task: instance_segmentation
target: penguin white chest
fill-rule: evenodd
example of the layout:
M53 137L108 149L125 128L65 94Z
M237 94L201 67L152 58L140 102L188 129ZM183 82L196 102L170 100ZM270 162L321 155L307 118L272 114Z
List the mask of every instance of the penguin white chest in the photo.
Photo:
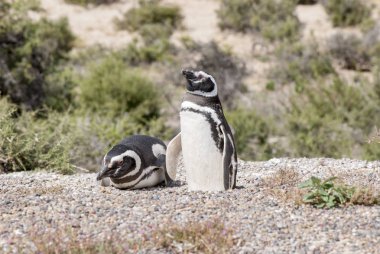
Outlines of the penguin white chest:
M189 190L218 191L225 190L224 185L224 174L222 154L218 149L216 144L212 136L212 126L205 115L196 112L188 111L183 111L180 113L181 123L181 139L184 164L186 171L188 186Z

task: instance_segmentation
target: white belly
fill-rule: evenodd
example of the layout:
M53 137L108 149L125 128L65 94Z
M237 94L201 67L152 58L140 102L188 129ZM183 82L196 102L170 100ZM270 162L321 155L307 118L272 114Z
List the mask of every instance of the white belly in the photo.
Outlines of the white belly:
M210 126L205 117L199 114L188 111L180 112L181 120L181 139L183 156L189 190L216 191L225 190L224 185L224 173L221 153L219 152L213 139L212 139Z

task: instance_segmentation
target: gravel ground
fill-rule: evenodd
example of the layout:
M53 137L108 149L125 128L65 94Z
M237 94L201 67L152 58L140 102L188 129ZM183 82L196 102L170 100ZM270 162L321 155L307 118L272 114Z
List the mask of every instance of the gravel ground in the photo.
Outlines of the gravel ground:
M38 236L52 228L72 227L80 232L79 237L86 239L100 240L113 233L127 236L131 241L139 238L157 226L162 225L169 220L180 223L187 221L204 221L214 218L219 218L229 227L233 229L237 242L230 253L380 253L380 206L369 207L359 206L352 206L327 210L318 209L304 205L298 206L291 202L287 202L269 194L263 180L282 169L297 170L304 181L312 175L323 177L338 175L348 183L359 185L380 187L380 162L369 162L345 159L336 160L330 159L288 159L284 158L260 162L239 162L238 181L238 188L231 191L213 193L195 192L187 192L186 184L182 167L179 171L179 179L176 186L171 188L160 187L133 191L118 190L111 187L106 188L99 186L95 179L95 174L79 174L67 176L52 173L38 172L22 172L0 175L0 252L9 253L15 252L34 253L39 252L29 235ZM140 251L143 252L164 252L159 250Z

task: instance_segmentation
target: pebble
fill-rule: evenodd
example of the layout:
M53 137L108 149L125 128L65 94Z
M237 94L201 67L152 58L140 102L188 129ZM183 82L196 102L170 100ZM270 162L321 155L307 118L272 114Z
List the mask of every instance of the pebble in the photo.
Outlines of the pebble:
M238 188L231 191L213 193L201 192L188 192L183 167L179 167L177 186L169 188L159 187L146 190L120 190L110 187L101 187L96 183L96 173L78 174L69 176L43 172L19 172L0 175L0 253L34 253L38 252L30 236L69 226L80 233L81 239L102 240L106 236L122 234L131 241L141 239L167 221L183 224L188 221L195 222L218 218L228 227L233 229L238 243L229 252L234 253L380 253L380 206L367 207L361 206L352 206L327 210L323 210L304 205L298 206L293 203L287 203L268 194L262 181L280 170L289 169L297 171L301 177L300 182L313 176L322 177L338 176L350 184L365 186L371 184L380 188L380 161L369 162L347 159L338 160L323 158L310 159L302 158L276 158L263 162L252 162L240 161L237 182ZM178 245L177 250L185 247Z

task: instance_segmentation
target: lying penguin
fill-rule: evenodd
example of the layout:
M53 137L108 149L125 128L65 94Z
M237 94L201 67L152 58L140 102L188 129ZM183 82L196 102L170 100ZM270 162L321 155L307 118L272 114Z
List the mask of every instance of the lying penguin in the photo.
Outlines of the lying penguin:
M212 76L202 71L183 70L182 73L187 81L187 91L181 104L180 119L181 132L169 143L166 155L166 166L168 174L171 179L175 179L177 163L180 152L182 150L184 166L186 171L186 177L189 190L216 191L231 189L236 187L237 159L237 155L233 135L224 115L222 107L218 95L216 82Z
M171 181L166 173L165 163L166 145L160 140L153 137L141 135L134 135L126 138L112 148L104 157L101 170L97 176L97 181L101 180L101 186L107 186L112 185L120 189L136 189L155 186L164 182L168 185Z

